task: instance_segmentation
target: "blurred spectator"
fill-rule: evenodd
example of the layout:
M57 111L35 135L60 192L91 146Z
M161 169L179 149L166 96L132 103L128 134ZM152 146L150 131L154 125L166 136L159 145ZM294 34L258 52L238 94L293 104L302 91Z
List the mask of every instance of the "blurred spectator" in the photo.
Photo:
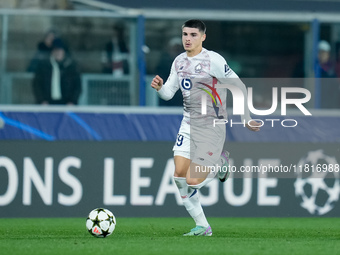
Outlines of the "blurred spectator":
M339 74L340 76L340 65L336 68L334 63L331 59L331 47L329 43L325 40L321 40L318 44L318 53L315 68L315 77L320 77L321 93L321 108L340 108L340 91L339 82L336 78L336 70L339 70ZM296 66L293 72L293 78L301 78L305 77L303 61L300 61ZM340 54L338 54L338 59L340 58Z
M320 41L318 45L318 49L317 62L318 70L315 70L319 75L322 78L331 78L335 77L335 73L334 64L332 63L330 58L331 48L330 44L327 41L324 40ZM303 56L299 56L300 60L295 67L293 71L292 77L297 78L301 78L306 77L304 70L304 67Z
M330 56L331 52L331 47L329 43L327 41L323 40L319 42L318 47L318 62L320 70L320 77L323 78L334 78L335 76L335 71L334 64L331 60Z
M321 79L321 108L339 108L340 93L340 89L338 79L333 79L336 78L335 67L334 63L331 60L331 46L327 41L323 40L318 43L318 63L317 68L318 68L317 72L319 72L319 77L323 79ZM334 78L332 79L325 79L327 78Z
M51 56L50 55L52 48L52 44L55 38L56 39L57 38L57 34L56 31L52 30L49 30L45 35L42 41L38 43L36 52L35 53L32 59L29 64L28 68L27 69L28 72L35 72L38 65L40 60L41 61L47 59Z
M113 26L111 38L109 42L105 46L105 51L102 56L102 69L104 73L111 73L115 76L121 76L129 73L129 61L128 63L129 54L128 47L124 35L124 26L121 24L117 24Z
M77 104L81 91L81 87L80 74L77 66L73 59L69 55L66 50L66 46L61 39L55 39L52 44L52 50L49 58L41 61L38 64L33 82L33 91L37 104L64 104L73 105Z
M184 52L183 46L182 43L182 39L179 37L173 37L169 42L167 46L166 51L161 54L161 57L159 62L155 70L158 75L165 80L167 79L169 75L169 71L175 58L181 53ZM165 101L161 99L159 99L159 105L162 106L183 106L183 98L182 94L180 90L178 90L172 99L168 101Z

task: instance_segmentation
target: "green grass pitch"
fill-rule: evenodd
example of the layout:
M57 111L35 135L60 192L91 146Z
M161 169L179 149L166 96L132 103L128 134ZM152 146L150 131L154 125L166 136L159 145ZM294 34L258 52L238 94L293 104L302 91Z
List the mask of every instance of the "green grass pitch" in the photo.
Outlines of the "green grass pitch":
M194 227L192 219L186 218L117 218L117 225L113 234L106 238L95 238L88 233L85 227L85 218L31 218L29 219L0 219L0 254L42 255L55 254L62 255L73 254L135 254L139 255L148 254L259 254L340 254L340 218L208 218L213 230L213 237L182 237L183 233Z

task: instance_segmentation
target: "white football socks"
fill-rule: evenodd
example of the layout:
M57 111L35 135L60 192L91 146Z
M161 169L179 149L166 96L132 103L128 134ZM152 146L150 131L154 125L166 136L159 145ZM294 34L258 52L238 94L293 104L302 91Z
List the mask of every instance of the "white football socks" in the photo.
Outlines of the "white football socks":
M208 227L209 225L202 208L199 197L198 189L196 189L189 187L186 181L186 177L174 177L174 180L178 188L184 205L186 209L195 222L198 226Z

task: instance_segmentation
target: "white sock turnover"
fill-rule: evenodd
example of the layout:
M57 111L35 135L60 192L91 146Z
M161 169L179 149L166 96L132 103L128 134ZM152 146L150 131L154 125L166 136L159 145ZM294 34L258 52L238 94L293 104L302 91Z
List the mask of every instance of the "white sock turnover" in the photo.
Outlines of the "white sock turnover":
M174 177L174 180L178 188L184 205L186 209L195 222L198 226L208 227L209 225L202 208L199 197L198 189L196 189L189 187L186 181L186 177Z

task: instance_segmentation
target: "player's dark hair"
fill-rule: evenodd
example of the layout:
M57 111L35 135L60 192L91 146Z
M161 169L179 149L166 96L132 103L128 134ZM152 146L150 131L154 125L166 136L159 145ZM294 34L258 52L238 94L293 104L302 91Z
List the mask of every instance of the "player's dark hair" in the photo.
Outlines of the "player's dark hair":
M187 20L182 26L182 30L185 27L193 28L197 28L198 30L204 34L205 34L206 30L206 25L200 20L194 19L190 19L192 20Z

